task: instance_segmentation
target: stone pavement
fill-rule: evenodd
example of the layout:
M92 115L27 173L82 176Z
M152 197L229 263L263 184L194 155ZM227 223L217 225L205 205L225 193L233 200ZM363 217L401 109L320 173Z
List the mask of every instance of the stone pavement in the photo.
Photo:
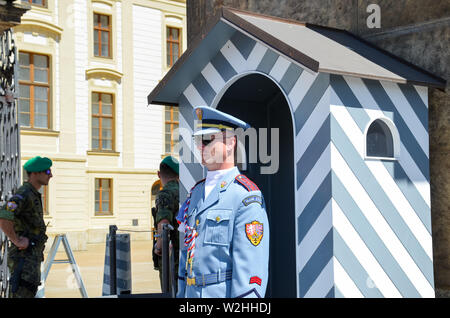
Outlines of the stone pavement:
M159 273L153 269L152 254L151 256L152 241L131 241L131 255L132 293L157 293L161 292L159 280ZM105 249L105 243L87 244L87 250L83 251L73 251L74 257L81 273L81 276L89 298L102 296L103 276L104 271ZM45 298L81 298L75 278L72 272L70 264L53 264L50 270L45 286ZM56 255L55 259L67 259L62 244L61 244Z

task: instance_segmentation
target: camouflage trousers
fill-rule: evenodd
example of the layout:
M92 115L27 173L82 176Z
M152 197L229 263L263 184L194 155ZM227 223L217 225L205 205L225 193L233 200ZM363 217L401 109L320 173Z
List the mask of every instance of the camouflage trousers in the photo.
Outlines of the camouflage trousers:
M35 298L35 297L37 290L37 286L35 287L35 291L33 290L28 289L27 287L19 286L19 287L15 293L14 293L10 291L9 294L9 298Z
M36 294L38 287L40 284L40 280L41 272L40 274L41 259L34 257L32 255L25 257L8 257L8 265L10 273L10 279L9 298L34 298Z

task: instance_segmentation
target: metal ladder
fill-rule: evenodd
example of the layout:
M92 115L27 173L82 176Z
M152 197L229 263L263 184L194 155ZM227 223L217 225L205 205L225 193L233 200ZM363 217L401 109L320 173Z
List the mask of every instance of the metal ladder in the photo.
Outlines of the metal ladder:
M81 277L78 267L76 263L71 249L69 243L65 234L57 234L54 239L52 246L49 252L46 260L44 264L44 269L41 275L41 281L43 286L47 278L51 267L53 263L60 264L66 263L71 264L72 270L74 274L81 294L83 298L88 298L88 296ZM54 259L58 250L61 240L62 242L68 259L60 260L56 260ZM39 291L37 297L43 297L43 292Z

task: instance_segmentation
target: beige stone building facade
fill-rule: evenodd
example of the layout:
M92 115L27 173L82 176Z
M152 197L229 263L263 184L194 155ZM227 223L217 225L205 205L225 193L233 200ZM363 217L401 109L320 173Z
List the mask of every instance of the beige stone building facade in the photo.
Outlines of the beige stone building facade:
M164 0L21 0L31 3L31 9L23 16L21 25L13 29L19 53L19 93L18 106L22 165L30 158L37 155L50 157L53 161L52 171L53 176L48 187L42 190L48 237L65 232L73 250L86 250L86 244L104 242L109 225L115 224L120 229L133 230L132 240L151 239L149 231L152 226L151 209L153 205L152 189L159 189L157 172L161 158L174 151L174 144L178 137L173 133L178 124L177 110L161 106L147 107L146 97L186 48L186 1ZM51 246L51 238L46 247Z

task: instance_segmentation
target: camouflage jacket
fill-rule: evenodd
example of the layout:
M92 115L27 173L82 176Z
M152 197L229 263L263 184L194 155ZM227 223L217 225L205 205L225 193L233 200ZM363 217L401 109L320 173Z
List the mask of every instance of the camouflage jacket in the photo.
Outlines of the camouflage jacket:
M155 221L157 225L161 220L166 219L170 222L172 226L178 225L175 218L179 209L179 185L178 181L169 181L158 194L155 200L155 204L157 209Z
M178 181L169 181L158 194L155 200L156 209L155 228L159 222L164 219L167 219L174 228L170 233L171 240L175 250L176 260L178 260L179 238L178 229L178 224L176 218L179 208L179 185Z
M43 217L43 212L41 195L30 183L25 182L7 202L4 206L0 207L0 218L13 221L14 225L14 229L18 236L24 236L30 238L30 243L34 243L31 249L32 254L43 260L43 251L47 240L46 227ZM8 252L11 257L16 256L25 256L30 253L30 249L19 251L14 244Z

